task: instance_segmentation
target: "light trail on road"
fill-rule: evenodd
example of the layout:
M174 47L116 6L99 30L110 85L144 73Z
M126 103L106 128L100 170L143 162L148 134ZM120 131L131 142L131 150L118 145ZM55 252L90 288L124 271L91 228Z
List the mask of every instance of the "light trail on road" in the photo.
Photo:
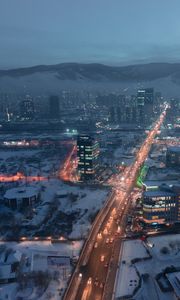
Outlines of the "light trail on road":
M113 292L120 251L125 231L126 219L131 203L131 193L134 187L140 169L147 157L154 139L164 120L167 107L166 107L155 124L152 130L148 134L145 140L137 154L135 161L120 177L116 177L117 182L113 183L113 196L109 198L110 209L107 211L106 207L103 207L96 219L93 225L88 238L81 253L81 255L64 297L64 300L83 300L83 295L87 285L88 278L92 278L92 289L86 300L108 300L112 299ZM74 286L77 286L79 273L83 276L76 291L74 293ZM97 247L95 246L97 242Z
M27 182L42 181L48 180L48 178L41 176L27 176L22 173L18 172L17 174L13 175L7 175L1 174L0 177L0 182L4 182L2 183L8 182L6 183L10 182L14 182L23 180Z
M73 145L72 149L66 158L62 168L61 169L59 173L59 178L64 181L65 181L77 182L78 181L77 168L78 161L76 153L77 153L77 149L76 145Z

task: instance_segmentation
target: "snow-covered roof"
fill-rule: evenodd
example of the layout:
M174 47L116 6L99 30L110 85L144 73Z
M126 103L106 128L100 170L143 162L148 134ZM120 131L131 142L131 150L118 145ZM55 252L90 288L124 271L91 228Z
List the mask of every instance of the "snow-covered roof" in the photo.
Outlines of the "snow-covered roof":
M172 147L168 147L168 151L180 153L180 146L170 146Z
M7 190L4 196L4 198L9 199L14 199L25 198L29 198L34 196L38 194L38 192L37 188L31 187L21 187L17 188L14 188Z
M156 190L154 191L145 191L144 194L145 197L161 197L172 196L175 194L173 193L168 191Z
M145 179L144 184L149 187L151 186L155 186L159 187L164 184L168 185L168 186L172 185L176 185L177 184L177 180L146 180Z
M172 272L174 273L166 274L166 275L173 288L175 293L179 300L180 298L180 272Z
M15 278L15 273L12 273L11 268L11 264L0 264L0 278L1 280L5 279L4 280L6 279Z
M9 263L13 263L18 261L19 262L20 262L22 257L22 253L18 250L14 251L16 252L11 253L8 257L7 262Z

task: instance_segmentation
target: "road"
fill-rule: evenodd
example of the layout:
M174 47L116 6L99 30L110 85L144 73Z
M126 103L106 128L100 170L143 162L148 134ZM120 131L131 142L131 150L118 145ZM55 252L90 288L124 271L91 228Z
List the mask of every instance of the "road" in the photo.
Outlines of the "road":
M78 160L77 162L77 154L76 156L77 149L76 145L73 145L71 150L70 152L67 156L63 165L63 166L59 172L59 178L64 181L78 182L78 175L76 173Z
M16 175L4 175L0 174L0 182L9 182L24 181L29 182L40 181L44 181L48 180L48 178L41 176L27 176L22 173L18 172L17 173Z
M167 138L165 139L156 139L154 140L154 144L162 145L171 146L179 146L180 144L180 138L173 138L167 139Z
M123 238L125 233L126 221L127 215L131 205L131 193L134 187L140 169L147 157L154 139L162 124L166 114L166 107L153 127L147 136L136 156L135 162L131 166L125 170L124 174L115 182L113 190L113 196L109 198L108 209L104 207L95 221L91 231L82 251L79 261L70 282L66 293L63 300L110 300L112 297L119 255ZM92 286L88 293L86 292L87 286Z

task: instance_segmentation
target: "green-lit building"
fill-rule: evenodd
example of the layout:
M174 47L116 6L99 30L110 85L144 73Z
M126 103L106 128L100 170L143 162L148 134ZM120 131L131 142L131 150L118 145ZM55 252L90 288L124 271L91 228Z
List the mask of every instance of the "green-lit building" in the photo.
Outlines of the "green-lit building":
M99 147L99 143L93 138L87 135L79 135L77 139L77 145L78 165L78 171L80 175L80 179L83 180L92 180L94 177L96 173L98 166Z

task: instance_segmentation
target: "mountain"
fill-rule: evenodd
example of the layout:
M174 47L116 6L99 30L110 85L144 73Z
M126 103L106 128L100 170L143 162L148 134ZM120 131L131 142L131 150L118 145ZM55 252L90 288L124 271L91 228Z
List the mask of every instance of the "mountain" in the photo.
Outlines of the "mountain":
M176 96L180 94L180 63L155 63L136 65L132 65L120 67L97 64L64 63L63 64L51 65L42 65L31 67L8 70L0 70L0 91L5 92L22 92L22 88L26 92L34 94L46 93L48 94L56 92L66 88L74 90L82 89L111 91L115 89L120 91L127 90L131 93L141 86L150 86L154 87L158 90L163 92L167 95Z

